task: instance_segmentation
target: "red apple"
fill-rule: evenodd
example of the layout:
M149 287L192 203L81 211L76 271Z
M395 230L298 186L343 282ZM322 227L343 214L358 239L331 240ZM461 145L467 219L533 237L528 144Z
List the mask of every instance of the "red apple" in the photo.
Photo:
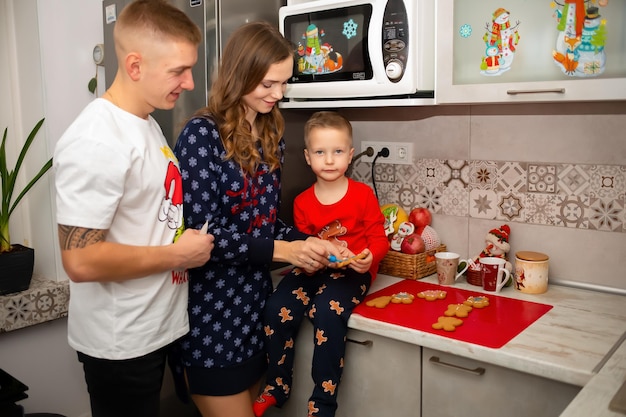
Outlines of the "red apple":
M412 233L404 238L401 244L401 252L407 254L416 254L421 253L425 251L425 244L422 238L416 233Z
M412 209L409 215L409 221L415 225L418 230L423 230L424 227L430 225L432 220L432 216L430 212L427 208L417 207Z

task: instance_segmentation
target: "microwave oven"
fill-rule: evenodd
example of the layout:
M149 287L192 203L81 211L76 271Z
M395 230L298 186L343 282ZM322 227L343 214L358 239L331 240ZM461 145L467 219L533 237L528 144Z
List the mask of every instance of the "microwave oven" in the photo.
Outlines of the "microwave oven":
M434 98L435 70L435 9L433 0L316 0L283 6L279 10L279 29L294 47L294 68L285 93L285 100L311 100L377 98Z

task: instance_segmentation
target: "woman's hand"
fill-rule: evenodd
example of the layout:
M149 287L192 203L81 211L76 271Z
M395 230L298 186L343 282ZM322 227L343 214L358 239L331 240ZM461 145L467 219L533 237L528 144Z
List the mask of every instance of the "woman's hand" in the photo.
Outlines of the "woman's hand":
M333 255L338 259L344 259L349 251L345 248L335 245L328 241L320 239L316 237L310 237L305 240L294 241L290 242L282 241L275 241L274 252L274 261L280 261L287 262L304 270L308 273L313 273L330 265L329 256Z

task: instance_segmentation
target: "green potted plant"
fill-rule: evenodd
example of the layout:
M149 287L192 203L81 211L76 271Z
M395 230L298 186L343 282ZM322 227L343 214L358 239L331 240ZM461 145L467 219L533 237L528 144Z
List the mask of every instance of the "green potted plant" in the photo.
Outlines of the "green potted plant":
M21 191L14 200L13 198L18 174L28 150L45 119L39 121L31 131L20 152L14 168L10 171L7 166L6 150L7 128L5 128L0 149L0 177L1 181L0 208L0 295L9 294L28 289L32 278L34 261L34 250L19 244L11 244L9 229L9 222L11 215L21 200L35 184L52 166L52 158L48 160L40 170Z

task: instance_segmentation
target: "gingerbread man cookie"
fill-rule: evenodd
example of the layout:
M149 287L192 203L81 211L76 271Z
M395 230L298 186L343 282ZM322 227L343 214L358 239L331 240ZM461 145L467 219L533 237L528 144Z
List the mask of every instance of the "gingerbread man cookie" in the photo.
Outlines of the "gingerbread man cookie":
M438 330L442 329L449 332L455 330L459 326L463 324L463 320L455 317L439 316L437 323L432 324L432 328Z
M368 256L364 253L360 253L354 256L340 261L338 260L333 256L329 257L329 261L333 262L333 258L336 262L336 268L342 268L350 264L353 260L366 258L364 257Z
M367 301L366 302L365 304L370 307L383 308L385 307L391 302L392 296L380 296Z
M484 296L470 296L467 300L462 303L466 305L475 308L483 308L488 306L489 305L489 301L488 297Z
M409 304L413 302L414 296L414 295L407 292L398 292L400 293L393 294L391 300L392 303L398 304L402 303L403 304Z
M447 294L447 292L442 290L426 290L418 293L417 296L426 300L427 301L434 301L440 299L445 299Z
M468 305L462 304L449 304L447 309L444 313L445 316L451 317L455 316L458 317L463 318L468 316L470 311L472 311L472 307Z

